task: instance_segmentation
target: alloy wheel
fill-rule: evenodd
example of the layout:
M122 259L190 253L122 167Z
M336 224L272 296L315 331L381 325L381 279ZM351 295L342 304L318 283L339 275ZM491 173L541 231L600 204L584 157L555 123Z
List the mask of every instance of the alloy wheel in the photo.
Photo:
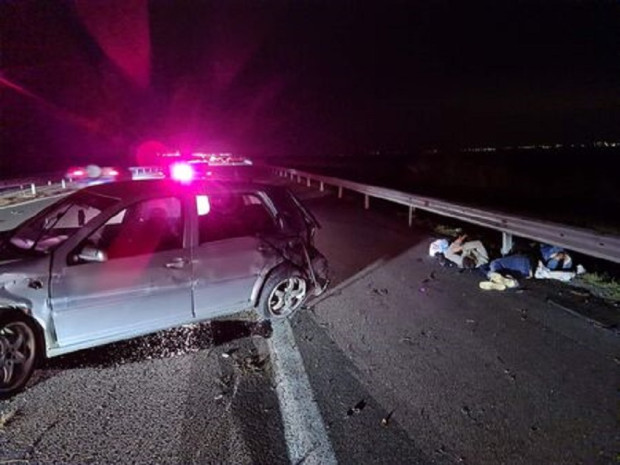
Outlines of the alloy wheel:
M36 343L34 331L28 324L22 321L13 321L6 324L0 328L0 390L11 390L20 385L29 377L35 362L35 357L36 353L35 349Z
M269 311L274 315L280 317L288 316L301 305L305 298L307 293L306 280L300 277L294 276L281 281L272 291L268 299Z

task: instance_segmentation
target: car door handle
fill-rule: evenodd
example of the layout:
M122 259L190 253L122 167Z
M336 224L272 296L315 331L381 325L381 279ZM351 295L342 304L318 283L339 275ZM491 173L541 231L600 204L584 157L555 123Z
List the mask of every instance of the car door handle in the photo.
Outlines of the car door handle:
M170 262L166 263L164 266L169 269L181 269L185 267L189 262L187 259L183 258L175 258Z

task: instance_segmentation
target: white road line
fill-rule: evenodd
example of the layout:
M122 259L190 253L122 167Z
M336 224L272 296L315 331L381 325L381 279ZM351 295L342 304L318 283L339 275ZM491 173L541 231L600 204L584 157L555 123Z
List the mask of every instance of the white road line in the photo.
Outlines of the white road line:
M299 351L289 321L273 322L273 335L267 340L271 352L277 392L290 461L295 465L302 463L306 465L336 465L337 461L316 402L304 367L303 360Z

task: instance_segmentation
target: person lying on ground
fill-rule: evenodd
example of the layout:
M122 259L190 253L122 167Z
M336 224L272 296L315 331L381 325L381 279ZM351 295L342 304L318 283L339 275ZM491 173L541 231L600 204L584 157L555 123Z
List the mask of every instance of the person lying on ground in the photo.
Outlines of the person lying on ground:
M519 254L509 255L492 260L485 266L481 268L481 271L488 276L492 273L498 273L505 276L510 276L514 278L531 278L533 275L533 268L531 259L528 256Z
M561 247L545 244L540 244L540 251L543 259L543 263L549 270L570 270L573 265L571 256Z
M477 268L486 264L489 262L489 258L488 253L481 241L464 241L467 237L466 235L462 235L452 242L444 253L445 258L454 263L461 268L465 268L469 269L473 268Z

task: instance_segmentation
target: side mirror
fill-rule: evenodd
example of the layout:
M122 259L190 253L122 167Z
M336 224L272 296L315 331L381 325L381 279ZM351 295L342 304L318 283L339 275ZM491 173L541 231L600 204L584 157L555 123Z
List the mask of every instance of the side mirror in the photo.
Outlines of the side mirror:
M79 261L88 262L105 262L108 258L106 252L97 248L89 246L85 246L78 254L77 257Z

